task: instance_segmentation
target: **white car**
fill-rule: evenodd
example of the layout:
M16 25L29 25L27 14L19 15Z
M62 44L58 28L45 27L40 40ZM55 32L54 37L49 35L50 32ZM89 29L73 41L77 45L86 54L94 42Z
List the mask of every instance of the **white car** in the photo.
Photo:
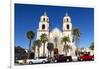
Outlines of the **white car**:
M78 61L78 57L76 56L72 56L72 61Z
M46 57L38 57L40 58L32 59L28 59L26 62L29 64L39 63L43 63L43 64L49 61L47 59Z
M16 60L17 63L21 64L25 64L25 60Z

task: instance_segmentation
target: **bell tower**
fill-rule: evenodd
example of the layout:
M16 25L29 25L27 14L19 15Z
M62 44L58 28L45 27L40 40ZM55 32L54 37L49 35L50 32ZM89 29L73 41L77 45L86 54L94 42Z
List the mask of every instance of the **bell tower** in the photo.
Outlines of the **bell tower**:
M63 36L71 36L72 32L72 25L70 16L66 13L64 17L63 18Z
M71 41L72 41L72 25L70 16L68 14L67 12L63 18L63 36L69 36Z
M40 36L45 33L48 37L49 35L49 18L46 13L45 11L44 13L40 18L38 31L37 35L37 39L40 39Z
M63 35L62 37L67 36L69 37L70 41L68 44L69 44L69 46L73 49L68 51L70 52L66 53L69 55L73 55L74 57L75 53L75 47L73 41L72 28L71 17L66 13L64 17L63 18L63 33L62 31Z
M37 39L36 37L37 40L41 38L39 37L43 34L46 34L48 39L49 35L49 18L46 13L45 11L44 14L40 17L39 26L37 30ZM41 50L40 55L41 56L43 56L43 42L40 48L40 52ZM45 48L45 55L47 56L49 54L46 54L48 52L47 47L47 43L46 41ZM37 54L39 52L36 51ZM38 56L36 53L36 57Z
M68 31L72 30L72 26L71 19L68 15L67 13L66 13L63 19L63 31Z

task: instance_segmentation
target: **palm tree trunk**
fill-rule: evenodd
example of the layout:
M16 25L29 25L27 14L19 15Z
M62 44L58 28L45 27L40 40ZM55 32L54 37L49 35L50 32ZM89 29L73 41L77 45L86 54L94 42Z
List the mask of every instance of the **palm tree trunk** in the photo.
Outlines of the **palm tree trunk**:
M38 57L40 57L40 49L38 47Z
M51 56L51 50L50 52L50 58Z
M48 52L48 58L49 56L49 50Z
M31 46L31 39L29 42L29 47L28 56L28 60L30 58L30 54Z
M39 47L38 49L38 58L39 56Z
M67 51L65 46L65 54L67 57ZM65 41L65 45L66 47L66 43Z
M40 56L40 47L39 49L39 58Z
M44 42L43 49L43 56L45 56L45 44Z
M65 49L66 57L67 55L67 50Z
M76 52L77 56L76 54L77 58L79 56L78 51L78 39L76 39L76 43L77 49L76 50L77 54Z
M34 56L35 58L35 54L36 50L34 48Z
M56 49L57 47L57 41L56 43Z

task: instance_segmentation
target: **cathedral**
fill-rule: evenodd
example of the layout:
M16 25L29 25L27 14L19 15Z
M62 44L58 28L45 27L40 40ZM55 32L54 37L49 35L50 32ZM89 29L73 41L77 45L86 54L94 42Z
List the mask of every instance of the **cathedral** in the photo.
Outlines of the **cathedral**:
M66 13L62 20L62 25L63 23L62 27L62 31L58 28L56 27L50 31L50 28L49 23L50 25L49 21L50 23L48 15L47 16L46 11L40 18L39 25L37 31L37 39L36 37L37 40L40 39L40 36L45 33L47 36L48 40L45 45L46 45L45 48L45 55L48 56L47 42L48 43L49 42L54 44L54 48L55 48L57 43L57 46L59 54L65 54L64 49L63 51L64 45L65 44L61 43L61 41L62 37L67 36L71 39L70 40L69 45L70 45L72 49L68 49L70 50L66 53L70 56L75 56L75 50L76 48L72 40L73 40L72 29L71 17L67 14ZM41 46L40 49L40 56L43 56L43 46ZM54 55L53 51L52 53L52 57ZM37 56L37 54L35 54L36 58ZM55 40L56 38L56 42L55 44ZM37 53L37 51L35 52Z

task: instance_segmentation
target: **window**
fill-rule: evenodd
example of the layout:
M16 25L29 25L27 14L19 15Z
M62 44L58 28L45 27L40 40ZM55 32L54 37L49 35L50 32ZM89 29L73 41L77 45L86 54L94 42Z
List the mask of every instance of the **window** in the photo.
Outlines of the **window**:
M67 17L67 22L69 22L68 18Z
M69 20L70 19L66 18L65 17L64 22L69 22Z
M45 24L43 24L42 27L42 29L45 29Z
M43 18L43 21L45 21L45 18Z
M67 23L67 28L69 31L69 25Z
M45 59L47 57L39 57L39 59Z
M49 19L47 19L47 22L49 22Z

